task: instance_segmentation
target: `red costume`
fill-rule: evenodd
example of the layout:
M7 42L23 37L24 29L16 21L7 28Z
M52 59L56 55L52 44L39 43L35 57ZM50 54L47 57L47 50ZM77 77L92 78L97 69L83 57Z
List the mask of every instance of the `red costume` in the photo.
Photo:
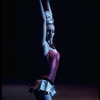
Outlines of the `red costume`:
M31 86L30 87L29 92L31 92L31 93L35 91L35 90L40 91L41 90L48 94L50 93L53 97L55 93L56 95L56 91L55 91L53 83L54 83L57 71L59 64L60 55L58 51L56 52L53 50L51 48L46 56L46 61L47 63L44 70L46 70L42 73L44 74L37 78L39 79L36 79L35 84Z
M48 65L47 67L49 67L49 71L48 74L42 76L41 78L45 78L49 80L53 83L54 83L57 71L59 64L60 55L58 51L56 52L53 50L51 48L46 56L47 61Z

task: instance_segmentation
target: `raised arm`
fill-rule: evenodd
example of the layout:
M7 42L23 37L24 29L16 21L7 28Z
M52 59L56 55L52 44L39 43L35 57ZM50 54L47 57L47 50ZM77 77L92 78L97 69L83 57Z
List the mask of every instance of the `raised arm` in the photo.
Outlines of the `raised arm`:
M43 34L42 41L42 45L44 49L44 54L46 57L47 52L48 54L48 49L46 39L46 19L43 6L41 0L39 0L40 4L40 7L43 19Z
M44 7L44 11L49 11L52 15L52 11L50 5L50 0L42 0L42 3Z
M47 1L46 4L47 11L50 11L52 15L52 12L49 1Z
M39 0L41 12L43 20L46 21L46 19L44 11L43 5L41 0Z
M46 40L46 19L43 6L41 0L39 0L40 4L40 7L43 20L43 36L42 40L42 44L43 46Z

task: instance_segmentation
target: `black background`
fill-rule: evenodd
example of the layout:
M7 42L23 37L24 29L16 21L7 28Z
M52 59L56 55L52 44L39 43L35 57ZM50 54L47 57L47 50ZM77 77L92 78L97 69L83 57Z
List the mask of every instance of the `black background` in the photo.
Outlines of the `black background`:
M99 51L98 44L98 11L98 1L96 0L51 0L51 6L53 14L55 21L56 34L54 38L54 42L58 51L59 51L61 56L60 61L59 67L56 79L56 82L68 82L77 83L75 82L82 83L97 83L98 81L98 67L99 63L98 58ZM33 79L38 73L37 71L41 71L42 65L41 60L42 56L41 55L42 49L41 45L42 31L42 20L38 0L2 0L2 71L2 81L23 81L27 82ZM40 70L39 69L41 66Z

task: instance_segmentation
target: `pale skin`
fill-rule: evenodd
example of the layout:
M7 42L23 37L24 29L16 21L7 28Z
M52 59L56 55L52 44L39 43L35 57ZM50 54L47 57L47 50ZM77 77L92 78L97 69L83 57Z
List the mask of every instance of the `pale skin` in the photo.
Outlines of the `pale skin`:
M49 46L53 44L53 40L55 33L55 29L54 24L48 24L47 25L46 20L44 12L44 9L42 3L42 2L43 1L39 0L40 4L41 11L43 19L43 32L42 45L44 49L44 55L46 56L51 48L53 50L55 51L53 52L57 52L56 49L54 49L51 47ZM49 2L49 0L47 0L46 2L45 0L46 7L46 11L50 11L52 14L51 8Z

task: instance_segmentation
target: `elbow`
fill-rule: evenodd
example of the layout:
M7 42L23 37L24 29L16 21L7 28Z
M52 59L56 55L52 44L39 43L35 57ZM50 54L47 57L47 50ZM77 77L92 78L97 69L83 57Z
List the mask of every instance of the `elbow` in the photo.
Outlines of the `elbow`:
M43 41L42 44L43 47L47 46L46 45L45 41Z

